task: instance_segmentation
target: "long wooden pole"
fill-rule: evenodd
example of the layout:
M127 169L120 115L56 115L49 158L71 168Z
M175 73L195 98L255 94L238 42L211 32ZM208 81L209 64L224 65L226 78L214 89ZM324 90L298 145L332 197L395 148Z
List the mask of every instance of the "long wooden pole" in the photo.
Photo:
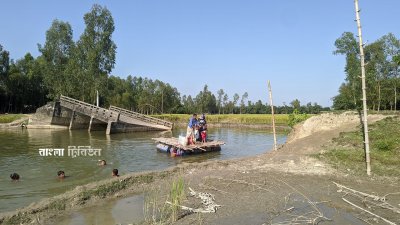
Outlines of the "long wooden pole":
M99 93L97 89L96 92L96 106L99 107Z
M359 45L360 51L361 71L362 89L363 113L363 119L364 137L364 141L365 153L366 163L367 175L371 175L370 157L369 140L368 126L367 117L368 117L367 112L367 105L366 90L365 65L364 52L362 38L362 34L360 18L359 12L360 12L358 4L358 0L354 0L355 5L356 19L357 26L358 30Z
M272 119L273 134L274 142L273 149L276 150L277 150L277 143L276 134L275 123L274 112L274 108L272 96L272 90L271 85L269 79L268 81L269 97L271 109Z

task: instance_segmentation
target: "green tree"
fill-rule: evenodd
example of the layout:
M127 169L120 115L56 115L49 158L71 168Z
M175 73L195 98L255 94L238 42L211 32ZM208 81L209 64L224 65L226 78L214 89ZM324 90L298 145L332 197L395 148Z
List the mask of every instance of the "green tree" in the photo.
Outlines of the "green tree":
M369 99L369 104L373 110L377 109L379 111L382 107L381 102L382 104L382 90L386 87L381 85L388 79L388 68L384 48L383 42L378 40L379 41L374 42L370 44L365 47L365 60L366 64L365 68L366 72L366 78L367 86L369 90L367 96L368 101Z
M66 95L70 95L71 86L71 77L66 73L66 69L70 59L72 50L74 45L73 38L73 32L71 27L69 23L57 20L54 20L50 28L46 32L46 39L45 43L43 47L39 44L38 46L44 60L45 64L45 71L44 82L49 91L48 97L52 99L56 99L62 94Z
M186 106L188 110L187 113L191 113L190 114L194 112L195 111L194 107L195 109L195 104L193 99L191 95L190 94L187 98L187 101Z
M223 89L219 89L217 93L218 97L217 105L218 107L218 113L221 114L221 110L223 103L223 97L225 93Z
M261 100L259 100L255 103L254 107L256 115L257 114L262 114L266 113L266 107L267 109L266 105L263 104Z
M397 97L397 91L399 84L399 65L395 59L400 53L400 41L392 34L390 33L369 44L364 46L365 54L366 85L368 89L367 96L368 102L368 108L375 110L388 109L397 109L398 102ZM335 42L336 50L333 54L341 54L346 56L346 63L345 67L346 77L345 83L339 88L339 95L333 98L335 109L353 109L360 108L361 104L361 98L360 63L357 42L353 34L349 32L346 32ZM349 101L353 102L351 105Z
M7 75L9 71L10 63L9 52L2 48L4 47L0 44L0 73L1 79L0 81L4 79Z
M223 97L223 114L225 114L225 111L226 109L229 114L228 104L229 102L229 98L227 93L225 93Z
M354 36L354 34L350 32L344 32L341 37L336 40L335 43L336 49L332 54L339 55L346 55L346 63L345 70L346 76L345 81L345 85L349 86L351 93L350 97L354 105L353 109L361 105L361 84L359 76L360 76L361 72L360 66L359 55L358 43Z
M6 108L7 96L7 88L6 84L8 80L8 78L10 67L10 63L9 52L5 50L1 44L0 45L0 112L5 112Z
M76 45L74 57L75 62L73 63L73 67L79 67L81 73L77 73L81 82L80 88L84 90L82 94L88 97L90 102L94 103L96 98L96 90L98 90L101 95L105 95L107 91L106 84L108 75L114 67L115 62L116 46L112 39L112 35L115 28L113 19L111 13L108 9L97 4L94 4L90 12L84 15L84 21L86 26L84 31Z
M246 101L248 97L248 93L246 91L242 96L240 106L240 114L242 114L242 112L244 109L245 105L245 101Z
M195 101L195 102L197 106L197 111L202 112L213 113L217 112L217 105L215 95L210 92L207 85L206 84L201 92L196 96Z
M239 101L240 97L236 92L233 97L232 106L231 110L232 108L232 115L234 112L234 110L237 105L238 101Z
M301 106L300 101L298 99L294 99L296 100L293 100L290 104L293 108L294 109L299 111Z
M46 102L46 97L47 92L43 84L43 74L41 66L38 61L34 59L30 53L27 53L24 58L19 60L15 63L11 63L10 67L9 76L7 82L6 81L8 99L7 112L16 112L18 113L31 112L38 107L42 105Z
M389 96L394 96L389 100L390 104L390 108L394 107L395 112L397 109L397 91L399 84L399 68L400 60L398 60L398 58L400 54L400 40L396 38L394 34L390 33L386 35L385 34L382 38L378 39L383 43L387 65L387 69L389 81L389 85L388 85L393 92L390 91L387 96L389 99Z
M393 61L397 64L398 67L400 64L400 55L397 55L393 57Z

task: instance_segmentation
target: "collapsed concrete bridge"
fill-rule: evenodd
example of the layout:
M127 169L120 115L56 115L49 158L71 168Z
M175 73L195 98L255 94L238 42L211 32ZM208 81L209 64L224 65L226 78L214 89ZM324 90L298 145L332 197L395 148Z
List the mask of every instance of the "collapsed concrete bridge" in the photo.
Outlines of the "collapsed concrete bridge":
M33 127L40 128L53 125L68 127L70 130L75 129L88 129L89 131L96 130L106 130L106 134L126 132L139 131L162 130L171 130L173 126L173 123L135 112L114 106L110 106L109 109L104 108L65 96L61 96L59 102L55 102L53 106L48 106L52 109L46 111L48 116L52 118L47 120L41 126L39 121L43 121L43 119L39 118L33 121Z

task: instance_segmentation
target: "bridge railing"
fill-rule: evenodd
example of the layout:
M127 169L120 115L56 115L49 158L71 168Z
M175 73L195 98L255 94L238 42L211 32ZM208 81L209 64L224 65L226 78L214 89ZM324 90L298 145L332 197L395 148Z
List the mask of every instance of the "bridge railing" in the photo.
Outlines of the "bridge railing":
M119 118L119 114L127 116L131 118L135 118L141 121L153 124L160 125L170 128L173 128L173 123L167 121L152 117L128 110L114 106L111 106L107 109L90 104L76 99L61 95L60 101L63 105L68 104L68 108L74 109L79 111L89 116L95 115L97 119L103 120L107 123L109 118L113 118L113 120L117 120Z
M114 106L110 106L109 109L113 111L119 112L122 115L126 115L133 118L136 118L143 121L154 124L161 125L171 128L173 127L173 123L167 121L142 114L125 109L118 107Z
M72 109L73 106L75 106L75 110L79 110L79 108L82 108L83 112L89 116L91 116L91 114L96 113L98 117L104 117L104 119L108 118L112 118L117 119L118 117L118 113L112 111L104 108L100 107L81 101L65 96L61 95L60 100L60 102L62 102L70 104ZM91 112L86 112L85 109L86 109Z

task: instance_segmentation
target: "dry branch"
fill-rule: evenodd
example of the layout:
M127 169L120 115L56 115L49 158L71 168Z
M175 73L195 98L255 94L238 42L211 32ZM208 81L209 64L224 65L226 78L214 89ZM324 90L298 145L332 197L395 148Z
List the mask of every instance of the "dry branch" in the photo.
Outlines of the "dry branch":
M192 189L189 187L190 192L188 193L192 196L196 198L200 198L202 200L202 204L206 207L195 209L190 207L179 205L175 205L176 206L177 206L184 210L195 213L212 213L216 212L219 207L222 207L219 205L215 204L214 199L215 201L214 195L210 194L211 193L196 192ZM174 205L173 203L166 201L167 204Z
M355 204L344 198L342 198L342 200L351 205L354 207L355 207L361 210L370 214L371 215L375 216L375 217L380 219L384 221L389 224L394 225L396 225L396 223L390 221L382 217L367 210Z
M289 187L296 192L305 198L308 202L314 209L315 211L319 213L320 216L322 216L322 214L318 208L317 207L315 203L311 201L308 197L297 189L292 186L284 181L278 179L278 181L282 182L284 184Z
M278 224L317 224L322 220L330 221L332 220L324 216L322 212L320 211L316 205L323 202L313 202L303 193L291 185L286 182L282 180L276 179L278 181L284 184L296 192L303 197L314 210L310 212L308 212L302 215L293 215L294 218L292 220L288 220L281 223L275 223Z
M390 193L382 197L375 195L368 194L360 191L355 190L340 184L333 182L339 189L338 192L343 192L346 194L350 194L361 199L364 202L369 203L377 207L390 210L398 214L400 214L400 209L386 202L386 196L390 195L391 194L397 194L395 193ZM372 200L368 200L369 197Z
M347 187L343 185L339 184L335 182L332 182L339 188L338 192L342 192L343 188L344 189L348 191L353 193L362 195L362 196L371 198L375 200L376 201L378 201L385 202L386 200L385 196L381 197L382 196L373 195L358 191Z
M177 206L181 208L183 210L184 210L195 213L211 213L208 211L204 210L200 208L201 209L196 209L189 207L180 205L176 205L168 201L166 201L167 204Z

